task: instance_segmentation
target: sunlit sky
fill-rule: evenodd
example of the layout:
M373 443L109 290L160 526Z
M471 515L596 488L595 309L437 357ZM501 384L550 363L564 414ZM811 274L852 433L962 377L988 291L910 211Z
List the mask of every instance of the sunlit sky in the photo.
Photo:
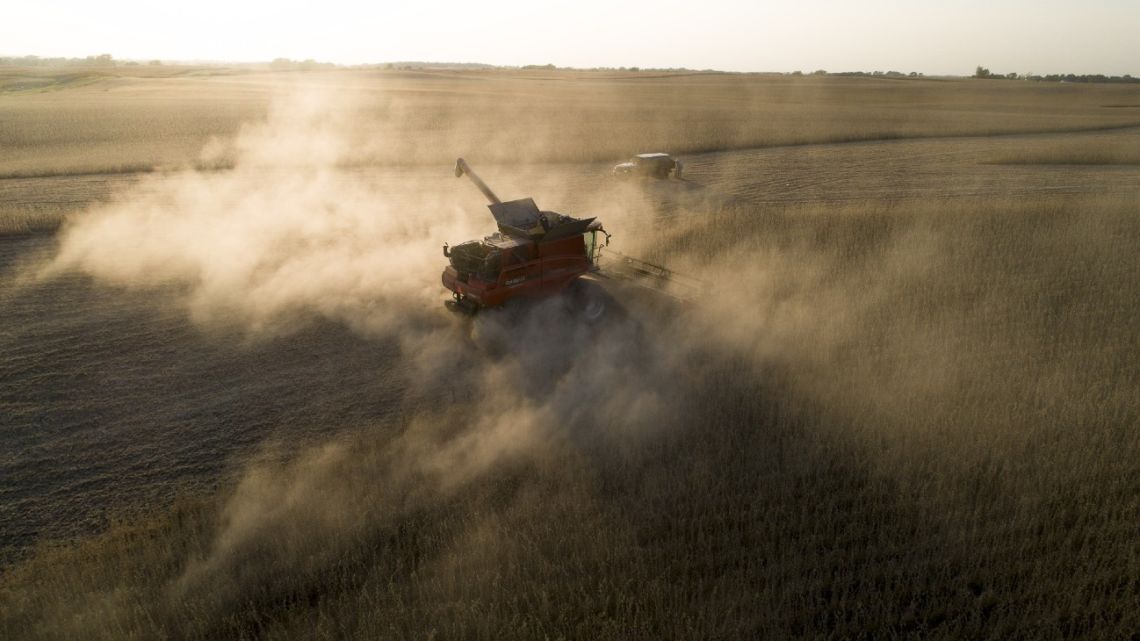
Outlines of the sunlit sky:
M288 0L272 3L211 0L100 0L89 2L52 0L12 1L0 10L0 54L76 58L108 52L118 59L265 61L280 57L350 64L402 61L480 62L505 65L546 64L580 67L619 66L711 68L732 71L891 70L968 76L978 64L1000 72L1140 74L1140 0L865 0L772 0L575 0L571 1L443 0L361 2Z

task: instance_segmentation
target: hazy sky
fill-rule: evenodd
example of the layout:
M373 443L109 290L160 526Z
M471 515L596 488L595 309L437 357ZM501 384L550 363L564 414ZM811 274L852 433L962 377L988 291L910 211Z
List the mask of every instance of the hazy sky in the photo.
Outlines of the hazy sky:
M280 57L350 63L420 60L523 65L681 67L748 71L889 70L968 75L980 64L996 72L1140 74L1140 0L865 0L784 0L747 2L740 0L576 0L572 1L440 0L366 2L285 0L273 3L209 0L165 2L161 0L15 1L0 9L0 55L85 56L108 52L117 58L262 61Z

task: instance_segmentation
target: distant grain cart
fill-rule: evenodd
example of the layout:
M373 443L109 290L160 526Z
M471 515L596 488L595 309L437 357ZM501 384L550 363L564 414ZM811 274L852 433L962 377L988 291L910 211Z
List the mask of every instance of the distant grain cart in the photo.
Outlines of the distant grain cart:
M619 178L642 177L649 177L661 179L668 179L671 173L675 178L680 179L682 174L682 162L673 158L668 153L657 152L651 153L638 154L631 159L614 166L612 172L614 176Z

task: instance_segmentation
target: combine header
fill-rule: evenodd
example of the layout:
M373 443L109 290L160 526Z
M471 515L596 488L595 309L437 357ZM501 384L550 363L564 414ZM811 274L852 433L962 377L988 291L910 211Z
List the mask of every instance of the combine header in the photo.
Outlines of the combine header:
M608 245L610 236L595 218L578 219L551 211L541 211L531 198L503 202L460 157L455 166L455 177L467 176L490 202L489 208L497 224L497 232L480 240L468 241L452 247L444 245L443 252L450 262L442 274L442 284L454 294L446 305L452 310L472 314L483 308L497 307L515 298L536 298L559 293L571 287L584 298L581 302L587 318L593 321L604 312L604 303L596 294L591 296L577 280L588 274L615 280L632 280L642 287L668 292L665 285L673 283L685 284L684 279L667 269L619 254L613 269L603 273L599 268L600 251ZM681 296L670 293L675 298L683 300Z

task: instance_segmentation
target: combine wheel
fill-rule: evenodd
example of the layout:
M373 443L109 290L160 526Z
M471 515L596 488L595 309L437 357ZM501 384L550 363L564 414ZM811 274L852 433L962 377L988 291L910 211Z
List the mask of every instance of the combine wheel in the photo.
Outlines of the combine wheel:
M578 280L570 285L570 294L569 301L572 306L574 313L590 324L595 324L603 320L608 314L611 302L608 295L601 286L595 282L586 280Z
M588 322L592 323L600 321L606 312L606 301L600 296L587 296L582 312L583 316Z

